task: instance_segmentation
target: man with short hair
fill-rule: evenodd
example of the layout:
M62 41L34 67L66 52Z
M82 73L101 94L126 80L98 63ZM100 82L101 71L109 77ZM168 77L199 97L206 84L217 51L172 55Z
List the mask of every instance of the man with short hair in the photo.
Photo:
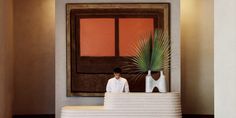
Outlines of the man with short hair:
M108 80L107 86L106 87L106 91L109 92L119 93L126 92L126 93L129 92L129 88L128 81L124 78L121 77L121 68L117 67L113 69L114 75L114 77Z

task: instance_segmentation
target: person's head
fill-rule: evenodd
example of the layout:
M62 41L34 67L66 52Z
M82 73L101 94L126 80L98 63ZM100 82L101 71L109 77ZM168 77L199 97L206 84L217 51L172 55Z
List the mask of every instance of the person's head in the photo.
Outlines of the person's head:
M117 67L116 66L113 70L115 78L118 79L120 78L121 70L121 68Z

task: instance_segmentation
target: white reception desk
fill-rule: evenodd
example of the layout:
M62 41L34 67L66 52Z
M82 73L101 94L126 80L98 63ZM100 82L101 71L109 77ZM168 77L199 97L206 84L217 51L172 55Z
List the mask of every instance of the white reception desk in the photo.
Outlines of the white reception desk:
M62 108L61 114L61 118L180 118L182 117L181 108L180 93L175 93L169 92L171 93L106 93L105 95L104 102L104 106L66 106Z

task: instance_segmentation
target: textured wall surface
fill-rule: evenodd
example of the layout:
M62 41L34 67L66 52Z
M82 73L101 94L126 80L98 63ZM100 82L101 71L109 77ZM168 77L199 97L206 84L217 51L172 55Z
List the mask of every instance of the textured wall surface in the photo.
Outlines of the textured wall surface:
M12 111L13 93L13 7L12 0L0 0L0 118L12 118Z
M213 56L214 50L214 24L213 0L181 0L181 61L182 91L182 97L183 113L188 114L214 114L214 54Z
M235 114L236 106L236 91L235 93L236 87L236 53L235 54L236 46L236 14L232 12L236 11L236 6L235 8L236 1L234 0L226 0L228 1L220 0L214 0L214 20L215 18L214 27L214 60L215 58L214 67L214 73L215 79L214 83L215 87L215 118L236 118L236 112Z
M56 70L56 118L60 118L60 112L61 108L65 105L99 105L103 104L103 98L99 97L66 97L66 39L66 21L65 4L68 3L80 3L78 2L84 3L88 2L95 3L104 3L109 2L109 3L113 2L126 3L130 3L134 2L135 3L140 2L138 3L146 2L150 3L165 2L170 2L171 4L171 18L172 16L171 22L171 26L172 46L175 50L177 54L172 58L172 62L176 67L172 70L171 75L174 79L172 79L171 84L171 90L174 91L180 91L180 28L180 1L178 0L124 0L89 0L91 1L83 0L56 0L56 38L55 36L56 44L55 42L56 48L56 63L55 61Z
M14 85L15 89L14 112L15 115L26 114L54 114L55 104L55 83L54 79L55 71L54 60L55 56L54 52L55 36L55 27L55 0L14 0L14 44L15 48L14 77L15 80Z

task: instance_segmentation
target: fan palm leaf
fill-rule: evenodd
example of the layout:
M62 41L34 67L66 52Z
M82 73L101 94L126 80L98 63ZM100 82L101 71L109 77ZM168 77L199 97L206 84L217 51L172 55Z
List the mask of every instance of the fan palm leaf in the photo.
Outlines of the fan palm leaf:
M137 45L134 46L134 51L136 54L135 56L131 58L131 61L133 65L133 67L137 68L140 72L145 72L149 70L155 71L159 71L165 68L169 68L170 56L171 56L170 51L170 42L168 34L168 32L160 30L155 30L154 35L153 37L151 33L148 38L149 39L143 39L138 41Z

